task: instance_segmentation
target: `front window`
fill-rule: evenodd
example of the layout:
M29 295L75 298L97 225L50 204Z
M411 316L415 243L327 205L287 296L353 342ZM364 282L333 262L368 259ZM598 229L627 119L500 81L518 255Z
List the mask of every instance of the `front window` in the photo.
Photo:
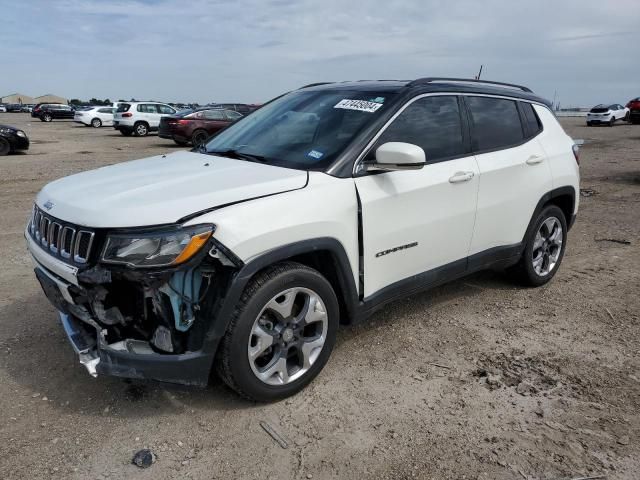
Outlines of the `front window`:
M206 153L221 154L291 168L307 170L322 170L329 166L352 140L387 109L395 94L387 92L368 92L348 90L326 90L322 91L299 91L288 94L266 105L245 118L241 119L209 141L205 147Z

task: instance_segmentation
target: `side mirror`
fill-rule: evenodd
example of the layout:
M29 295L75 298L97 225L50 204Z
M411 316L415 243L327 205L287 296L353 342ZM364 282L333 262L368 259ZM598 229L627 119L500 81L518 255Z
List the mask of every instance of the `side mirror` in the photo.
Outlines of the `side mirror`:
M378 147L375 153L375 162L367 163L364 164L367 171L386 171L409 170L417 170L423 168L426 163L425 151L420 147L416 145L402 142L388 142Z

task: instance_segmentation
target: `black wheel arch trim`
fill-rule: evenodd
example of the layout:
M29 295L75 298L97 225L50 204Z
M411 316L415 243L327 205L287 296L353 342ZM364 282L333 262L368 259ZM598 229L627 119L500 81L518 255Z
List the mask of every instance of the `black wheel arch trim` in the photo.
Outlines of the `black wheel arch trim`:
M203 345L203 350L212 353L216 352L219 342L225 334L235 309L246 287L250 281L257 273L271 265L305 254L311 254L315 252L329 252L336 260L338 284L341 291L335 292L338 296L342 295L347 312L350 317L354 316L358 301L358 295L355 280L345 248L340 241L331 237L322 237L300 241L285 245L268 251L242 265L235 274L221 304L213 316L210 326Z
M547 204L552 200L556 198L567 196L571 197L571 210L569 215L565 218L567 225L567 230L569 230L575 221L575 216L574 214L576 202L576 192L573 186L561 186L563 187L558 187L548 192L541 197L534 210L527 228L523 237L523 244L525 243L532 230L535 226L535 220L546 204Z

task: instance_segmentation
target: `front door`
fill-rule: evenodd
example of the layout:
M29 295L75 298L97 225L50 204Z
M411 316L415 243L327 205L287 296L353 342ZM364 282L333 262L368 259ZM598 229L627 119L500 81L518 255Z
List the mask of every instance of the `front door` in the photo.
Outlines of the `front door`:
M356 177L355 181L361 203L362 219L364 283L364 297L369 297L384 288L415 280L413 276L430 271L423 279L430 278L437 281L439 274L447 275L464 271L474 225L479 176L475 157L471 155L467 132L461 114L461 99L452 95L432 95L418 98L410 103L381 134L367 157L372 160L376 148L387 142L405 142L420 146L425 152L427 165L420 170L371 173Z

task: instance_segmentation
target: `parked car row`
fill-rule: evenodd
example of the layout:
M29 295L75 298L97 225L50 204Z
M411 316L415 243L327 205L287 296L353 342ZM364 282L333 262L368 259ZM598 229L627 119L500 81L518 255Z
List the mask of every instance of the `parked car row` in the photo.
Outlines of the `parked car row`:
M246 104L218 104L193 110L187 110L179 111L169 105L155 102L128 102L119 104L114 114L113 127L124 135L146 136L150 132L158 131L161 138L172 139L179 145L185 145L190 144L196 147L202 144L211 136L243 116L242 110L246 114L257 108Z
M0 104L0 112L31 112L34 105L32 104Z

